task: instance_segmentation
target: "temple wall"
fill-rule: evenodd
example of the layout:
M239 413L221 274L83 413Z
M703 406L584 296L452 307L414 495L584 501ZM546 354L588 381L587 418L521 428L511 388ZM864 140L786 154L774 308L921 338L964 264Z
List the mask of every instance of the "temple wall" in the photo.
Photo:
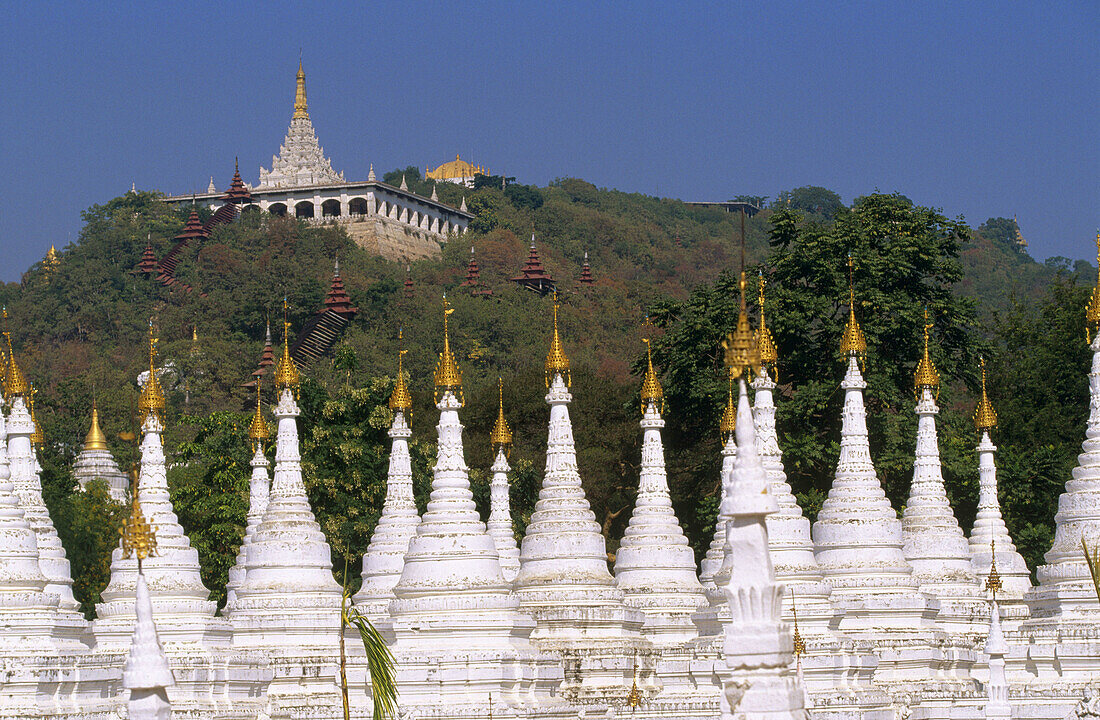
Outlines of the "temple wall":
M406 261L440 256L442 244L446 241L445 236L416 228L404 223L380 216L371 216L358 221L341 223L356 244L367 251L392 261Z

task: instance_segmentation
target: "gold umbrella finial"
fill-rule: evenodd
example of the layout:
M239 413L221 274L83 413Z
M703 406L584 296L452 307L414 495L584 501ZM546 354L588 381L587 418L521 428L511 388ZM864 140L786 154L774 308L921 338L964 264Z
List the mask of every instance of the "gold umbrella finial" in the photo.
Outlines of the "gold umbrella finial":
M262 379L258 378L256 382L256 405L255 410L249 430L249 438L253 441L256 446L261 446L264 441L269 437L269 430L266 422L263 416L261 405L261 389Z
M751 379L752 374L759 371L761 363L759 349L756 344L748 318L746 300L746 284L745 273L741 271L739 283L740 291L740 308L735 328L721 344L725 351L724 357L725 363L734 379L740 378L744 373L746 380Z
M985 584L985 589L991 592L995 602L997 592L1001 590L1003 586L1002 580L996 566L995 545L995 538L991 540L991 558L990 571Z
M664 413L664 394L653 365L650 338L643 338L647 354L647 369L645 373L640 395L641 413L645 414L650 404L653 404L659 413Z
M736 428L736 420L737 410L734 398L734 377L732 373L728 372L728 385L727 402L722 414L720 422L720 430L723 442L727 441L734 435Z
M929 347L930 330L933 326L929 319L928 310L925 306L924 311L923 338L924 342L923 354L917 365L914 376L915 397L919 400L922 389L935 390L937 401L940 384L938 373L930 358Z
M861 367L865 367L867 346L865 336L860 325L856 319L854 308L854 260L849 252L848 259L849 293L849 318L842 335L840 350L845 358L858 357Z
M766 325L764 309L765 295L765 280L761 269L759 275L758 288L760 315L760 322L755 339L762 367L771 367L777 376L773 379L778 380L778 371L777 367L778 353L772 334Z
M3 388L4 397L10 401L12 397L22 397L26 399L30 391L30 386L18 364L15 358L11 337L11 333L8 323L8 313L5 305L2 310L3 332L7 347L7 363Z
M981 376L981 397L975 410L974 416L974 420L976 428L979 432L988 431L997 425L997 415L987 395L986 386L986 366L984 357L980 358Z
M632 687L627 699L627 706L631 708L632 712L641 705L641 696L637 684L637 655L635 651L632 667Z
M276 366L275 381L278 390L288 389L297 390L300 384L300 376L295 363L289 352L289 344L290 322L288 318L289 306L286 296L283 300L283 336L284 344L283 353Z
M149 373L148 378L139 398L138 408L143 422L152 415L159 419L166 406L164 395L156 373L155 362L157 354L158 339L155 334L153 321L151 317L148 326L148 357Z
M1096 240L1098 264L1098 281L1093 290L1086 308L1086 338L1087 342L1091 343L1091 334L1100 330L1100 230L1098 230Z
M140 572L142 561L148 557L156 554L156 539L154 527L143 516L139 501L137 488L138 468L136 462L130 469L131 483L131 512L120 529L120 533L122 540L122 552L124 559L136 555Z
M796 597L792 590L792 605L793 627L793 648L796 658L800 658L806 651L806 643L800 632L798 624Z
M391 411L407 413L411 410L412 404L412 400L411 395L405 383L403 367L403 357L407 351L403 346L403 328L399 328L399 336L398 365L396 383L388 404Z
M438 404L441 393L452 392L461 406L465 404L461 384L461 372L456 362L449 344L449 316L454 312L454 308L450 307L445 294L443 294L444 350L439 356L434 376L435 391L434 396Z
M498 396L499 400L498 409L498 416L490 434L490 442L494 450L498 452L503 449L508 450L513 442L513 436L509 426L505 418L503 408L503 381L501 377L498 377Z
M563 344L560 337L558 325L558 314L560 306L556 289L553 296L553 330L551 346L545 362L546 385L548 389L554 376L560 374L568 389L571 384L570 362L564 351Z

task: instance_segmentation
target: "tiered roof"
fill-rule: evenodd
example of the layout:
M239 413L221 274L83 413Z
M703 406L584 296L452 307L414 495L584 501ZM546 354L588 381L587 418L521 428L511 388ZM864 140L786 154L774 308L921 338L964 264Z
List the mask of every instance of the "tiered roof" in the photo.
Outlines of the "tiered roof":
M223 196L226 203L240 205L249 204L252 200L251 192L244 183L239 172L239 165L235 157L235 171L230 187Z
M488 297L493 295L493 290L481 284L480 279L480 269L478 264L474 255L474 248L471 246L470 260L468 262L466 276L460 287L470 287L470 294L474 296Z
M588 254L586 250L584 257L584 260L579 280L578 282L583 285L592 285L594 281L588 259Z
M323 302L323 307L318 310L318 314L330 310L350 320L358 312L358 308L352 305L351 299L346 293L343 281L340 276L338 258L334 267L334 274L329 291Z
M158 262L152 248L151 243L147 243L137 267L137 272L146 274L155 273L158 269Z
M411 268L407 265L406 272L406 277L404 283L404 293L406 298L412 298L415 292L414 285L411 275Z
M544 268L535 245L534 234L532 234L529 256L519 275L515 276L511 280L528 289L544 295L556 289L555 280Z
M270 373L275 364L274 353L271 338L270 324L268 323L266 331L265 345L256 370L251 373L252 378L249 382L242 383L242 387L253 387L260 383L263 377Z

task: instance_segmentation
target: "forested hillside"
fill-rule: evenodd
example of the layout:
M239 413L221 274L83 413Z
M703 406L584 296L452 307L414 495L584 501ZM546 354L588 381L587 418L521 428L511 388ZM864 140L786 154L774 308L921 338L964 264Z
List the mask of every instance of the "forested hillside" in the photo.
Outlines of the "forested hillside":
M466 204L477 216L469 234L450 241L440 259L412 263L413 295L405 296L406 265L367 255L339 229L257 214L218 229L204 245L190 248L175 274L192 292L132 272L147 242L162 257L186 218L150 193L131 193L87 210L79 240L62 249L58 266L35 265L19 284L0 286L17 358L38 389L37 415L48 440L41 451L46 498L73 562L78 594L88 609L106 581L116 519L103 490L77 493L69 468L86 432L93 397L109 438L131 429L150 318L156 328L167 373L169 478L178 513L199 551L207 583L219 597L243 530L247 502L249 390L241 387L257 364L268 318L280 346L283 297L289 302L292 333L321 305L337 255L348 293L360 310L333 355L310 369L303 384L301 430L306 484L341 571L346 556L355 575L384 495L390 392L402 327L413 403L413 456L419 500L426 500L435 440L430 374L442 343L442 295L455 307L451 338L464 374L467 458L478 502L487 506L488 433L497 410L496 377L503 377L505 411L515 431L513 509L520 533L537 497L546 438L543 363L549 340L552 301L508 282L524 263L533 232L543 263L559 282L561 333L574 367L572 415L582 476L612 554L631 512L640 446L637 400L643 333L650 333L669 403L665 436L674 501L695 548L702 549L714 520L718 474L718 416L725 397L717 343L733 324L739 259L735 216L670 200L600 189L579 179L562 179L542 189L488 178L474 190L443 183L435 187L442 202ZM1006 519L1033 567L1050 544L1056 500L1079 446L1088 405L1083 305L1097 274L1087 263L1035 263L1016 245L1014 221L994 217L975 229L898 195L870 195L846 206L828 190L804 187L785 194L746 223L750 303L755 311L758 271L767 283L766 318L780 348L779 427L792 483L808 513L814 514L828 489L838 450L841 364L836 348L847 311L847 255L854 257L856 308L868 337L867 379L872 448L890 497L900 509L909 487L914 439L912 371L919 356L924 307L934 322L931 351L942 377L940 436L948 487L964 529L971 525L978 493L972 413L979 355L988 358L991 397L1002 419L996 435ZM473 297L461 285L472 245L491 297ZM428 196L433 188L409 167L385 177ZM112 449L123 464L132 461L134 448L115 439ZM596 283L576 284L586 251Z

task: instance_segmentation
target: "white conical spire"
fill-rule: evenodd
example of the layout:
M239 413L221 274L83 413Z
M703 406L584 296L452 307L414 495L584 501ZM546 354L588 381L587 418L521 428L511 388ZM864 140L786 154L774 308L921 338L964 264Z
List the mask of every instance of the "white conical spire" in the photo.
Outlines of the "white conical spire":
M401 183L399 187L399 189L408 191L408 186L407 184L405 175L403 173Z
M782 621L782 588L776 581L769 550L766 516L778 510L778 504L769 492L766 474L757 454L754 424L747 399L745 381L740 379L736 434L738 450L722 510L731 518L727 525L728 560L731 572L723 589L731 612L731 620L724 628L724 660L731 674L723 682L728 708L723 707L722 719L745 718L800 720L806 717L803 703L804 692L790 668L793 658L793 642L790 627Z
M519 548L515 538L510 509L510 487L508 475L511 469L504 448L500 447L497 451L495 460L490 469L492 473L490 488L490 513L487 523L487 528L496 545L504 580L512 583L519 571Z
M1039 583L1030 597L1033 618L1057 617L1060 621L1084 621L1095 623L1100 616L1100 608L1082 546L1084 542L1094 554L1100 547L1100 333L1095 333L1090 346L1093 356L1089 377L1090 407L1085 439L1071 478L1059 498L1054 541L1050 550L1045 555L1046 564L1039 567L1037 573Z
M1008 687L1005 666L1005 656L1010 649L1002 632L999 607L995 598L990 607L990 613L988 637L985 646L985 651L989 657L989 677L986 687L985 719L990 720L1008 720L1012 715L1011 707L1008 701Z
M368 182L372 182L376 181L376 177L373 166L373 162L370 165L368 176L367 178Z
M830 601L830 588L824 581L814 553L810 524L798 503L787 480L776 430L774 397L773 393L776 383L764 367L754 380L753 418L756 428L756 448L769 482L769 490L776 499L779 510L767 517L769 545L777 579L790 591L785 601L785 617L793 619L793 604L797 598L800 628L803 635L831 634L830 628L837 614Z
M984 583L989 576L995 551L997 571L1002 581L1002 588L999 592L1002 597L1020 599L1031 589L1031 576L1024 560L1017 550L1002 517L998 495L997 474L994 455L998 448L991 441L989 429L983 429L976 450L979 457L979 497L977 515L969 540L972 562L980 582Z
M719 481L719 512L717 516L714 533L707 551L700 564L700 580L709 598L715 603L721 593L716 587L715 578L723 565L725 554L725 525L728 519L721 514L721 502L725 497L725 489L728 483L727 478L733 467L733 463L736 457L736 437L731 433L727 436L721 452L722 458L722 464Z
M167 687L174 685L174 680L158 636L153 616L153 608L144 576L139 572L136 587L136 598L135 602L136 618L129 651L122 675L122 686L130 691L127 717L131 720L168 720L171 716L171 708L167 695Z
M675 646L692 640L698 633L691 617L707 602L697 576L694 555L675 515L668 485L661 431L665 424L661 416L662 393L650 356L641 395L644 413L640 424L643 431L639 487L634 509L616 555L614 570L617 585L623 590L628 605L642 610L646 617L642 632L657 645Z
M298 74L295 108L287 134L277 156L273 156L271 170L260 167L258 189L312 186L310 185L344 183L344 174L335 172L319 143L306 106L305 77L300 64Z
M416 533L420 520L414 498L412 470L408 442L412 432L406 421L407 406L402 405L393 410L393 419L389 433L391 444L387 481L387 491L381 514L363 560L362 587L354 598L356 605L370 617L385 617L389 603L393 598L393 589L401 576L410 540Z
M270 464L264 453L262 441L256 441L253 459L249 462L252 469L250 481L249 508L247 515L245 533L237 555L235 565L229 570L227 588L227 604L235 602L237 589L243 581L246 573L247 548L266 511L270 493L270 478L268 471Z

